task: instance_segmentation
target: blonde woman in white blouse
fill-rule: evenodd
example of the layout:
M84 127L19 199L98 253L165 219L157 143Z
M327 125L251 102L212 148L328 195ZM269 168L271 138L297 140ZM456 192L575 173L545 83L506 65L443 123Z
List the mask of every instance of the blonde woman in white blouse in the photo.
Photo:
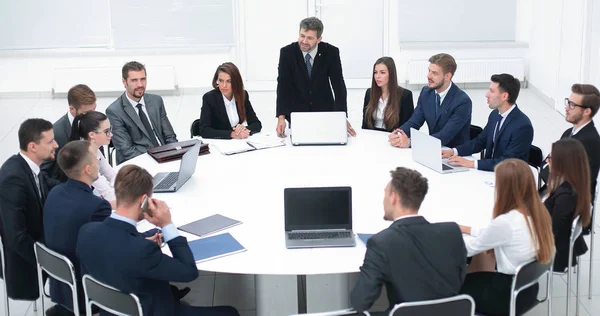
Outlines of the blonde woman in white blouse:
M114 190L114 181L117 173L109 164L99 148L110 143L112 135L110 123L106 115L96 111L91 111L86 113L76 116L73 122L70 140L85 140L90 142L95 150L99 161L99 177L92 185L94 188L94 193L108 200L114 210L116 207L116 198Z
M488 272L476 272L467 274L461 292L472 296L476 304L476 312L488 315L509 315L510 295L511 283L518 266L534 259L544 263L550 262L554 254L554 241L553 237L551 219L537 192L534 179L529 167L524 161L517 159L507 159L496 166L495 171L496 179L495 184L496 194L496 200L493 211L493 219L487 227L480 228L461 226L461 231L475 237L465 242L468 256L473 256L487 252L493 251L496 262L497 270ZM518 297L516 307L518 313L532 304L537 297L538 286L536 285L521 292Z

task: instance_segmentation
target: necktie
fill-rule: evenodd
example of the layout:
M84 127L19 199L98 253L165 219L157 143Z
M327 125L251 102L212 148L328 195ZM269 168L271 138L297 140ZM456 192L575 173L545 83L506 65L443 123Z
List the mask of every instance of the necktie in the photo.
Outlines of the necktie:
M37 188L38 186L38 192L43 206L45 199L44 189L45 184L42 173L41 172L37 175L34 174L34 179L35 177Z
M146 115L142 109L142 104L137 104L136 106L138 109L138 113L140 117L140 119L146 130L154 147L155 147L159 146L158 142L155 136L152 128L148 119Z
M311 56L312 55L308 54L305 56L305 60L308 74L309 78L311 77L312 67L310 60L311 62Z
M438 115L440 110L441 104L441 99L440 95L436 93L435 95L436 109L436 116Z
M502 117L498 112L496 119L496 125L494 131L493 137L492 152L492 156L493 158L495 148L495 144L496 144L499 133Z

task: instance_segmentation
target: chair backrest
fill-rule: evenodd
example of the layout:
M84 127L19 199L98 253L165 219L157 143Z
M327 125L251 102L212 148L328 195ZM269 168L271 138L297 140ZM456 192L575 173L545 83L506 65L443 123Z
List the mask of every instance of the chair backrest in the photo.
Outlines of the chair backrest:
M200 136L199 132L200 128L200 119L195 119L197 120L194 120L192 124L191 123L190 132L191 138L193 138L195 136Z
M529 150L528 159L528 163L536 168L541 168L544 159L542 151L539 147L532 145L531 145Z
M91 316L91 306L92 304L97 306L104 310L116 315L125 316L142 316L143 314L141 304L138 298L135 294L129 294L122 292L115 288L105 284L95 279L89 275L84 275L82 280L86 301L87 303L86 310L90 311Z
M76 278L74 267L71 261L67 257L48 248L40 242L36 242L34 245L34 250L38 266L45 271L52 277L57 280L68 284L74 287Z
M355 316L366 315L363 313L359 313L350 308L348 309L340 310L324 312L309 313L290 315L291 316Z
M530 287L537 283L542 276L547 273L551 273L552 267L553 262L551 261L548 263L541 263L534 259L517 267L515 276L512 283L511 289L511 293L518 293L523 290Z
M477 136L483 132L483 130L481 127L474 125L470 125L469 134L470 132L470 140L477 138Z
M446 315L467 316L474 315L475 311L475 304L472 298L469 295L463 294L447 298L432 300L414 302L410 302L398 304L390 311L390 316L418 316L441 315Z
M576 216L578 217L575 217L572 223L570 240L570 244L574 244L575 240L582 234L582 229L583 231L580 215Z

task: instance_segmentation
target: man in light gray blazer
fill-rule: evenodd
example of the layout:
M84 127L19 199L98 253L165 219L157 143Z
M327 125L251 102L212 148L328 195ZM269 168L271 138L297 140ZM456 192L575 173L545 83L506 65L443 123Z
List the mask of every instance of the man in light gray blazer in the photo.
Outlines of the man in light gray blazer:
M118 164L145 153L150 148L167 144L177 142L176 136L167 116L162 97L151 94L145 94L146 82L146 71L144 65L138 62L133 61L125 64L122 69L122 77L126 91L107 108L106 113L111 123L113 136L112 141L116 150L116 160Z

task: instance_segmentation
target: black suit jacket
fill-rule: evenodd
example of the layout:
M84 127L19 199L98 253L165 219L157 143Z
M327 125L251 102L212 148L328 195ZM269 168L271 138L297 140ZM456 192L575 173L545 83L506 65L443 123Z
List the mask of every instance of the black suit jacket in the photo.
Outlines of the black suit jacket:
M53 125L54 138L58 145L58 147L55 152L57 157L61 148L69 142L71 131L71 124L68 117L68 113L57 120ZM67 177L58 165L56 159L49 160L42 162L41 169L47 176L60 182L63 182L67 181Z
M304 57L298 43L295 42L281 48L278 68L276 110L276 116L285 115L286 119L290 122L290 113L297 112L342 111L347 112L347 93L345 83L343 78L341 62L338 48L325 42L320 42L311 72L311 77L309 78ZM332 87L335 94L335 100L332 92Z
M556 252L554 263L554 270L563 272L568 264L569 245L571 232L571 228L574 217L575 209L577 202L577 194L568 182L564 182L543 202L552 217L552 227L555 240ZM574 258L587 252L588 248L584 240L582 235L575 241L573 257Z
M399 125L397 126L386 127L386 129L382 129L372 128L376 130L386 131L390 132L402 125L409 120L412 115L414 111L414 103L412 93L410 90L399 87L397 88L401 90L401 97L399 101ZM364 101L363 110L362 129L369 129L367 125L366 116L366 110L370 100L371 88L366 90Z
M444 223L430 224L422 216L401 219L392 223L390 227L371 237L367 243L367 250L358 280L351 294L351 305L359 312L368 310L379 296L383 283L386 287L390 309L397 303L435 299L453 296L459 293L466 274L466 260L467 254L462 235L458 225L454 223Z
M231 134L232 130L226 110L222 93L217 89L207 92L203 97L203 103L200 116L199 130L200 136L207 138L231 139ZM246 114L247 128L251 131L251 135L261 131L262 125L255 112L254 111L250 101L248 92L244 90L245 96L245 100L244 105ZM238 124L242 124L243 122L239 120Z
M43 233L42 212L44 200L39 196L33 172L23 157L17 154L6 160L0 169L0 232L3 240L6 266L6 283L8 296L14 299L25 300L34 300L39 297L36 262L33 246L36 241L43 241ZM48 184L53 182L46 178L41 186L42 196L47 196L50 188Z
M164 255L157 244L144 238L142 234L138 233L135 226L109 217L102 222L94 222L86 224L80 229L76 247L76 253L81 265L82 273L89 274L100 281L127 293L134 293L139 297L145 315L202 315L202 312L192 307L182 306L175 299L170 290L169 282L190 282L197 278L198 272L194 258L185 237L179 236L167 242L173 257Z
M80 311L85 311L84 295L80 280L81 276L79 264L75 251L76 243L80 228L86 223L105 220L111 213L111 206L107 201L94 195L91 187L79 181L70 179L64 183L57 186L50 192L45 202L43 218L45 245L51 249L69 258L73 264L76 271ZM66 284L50 279L50 294L53 302L63 305L73 310L71 290Z

